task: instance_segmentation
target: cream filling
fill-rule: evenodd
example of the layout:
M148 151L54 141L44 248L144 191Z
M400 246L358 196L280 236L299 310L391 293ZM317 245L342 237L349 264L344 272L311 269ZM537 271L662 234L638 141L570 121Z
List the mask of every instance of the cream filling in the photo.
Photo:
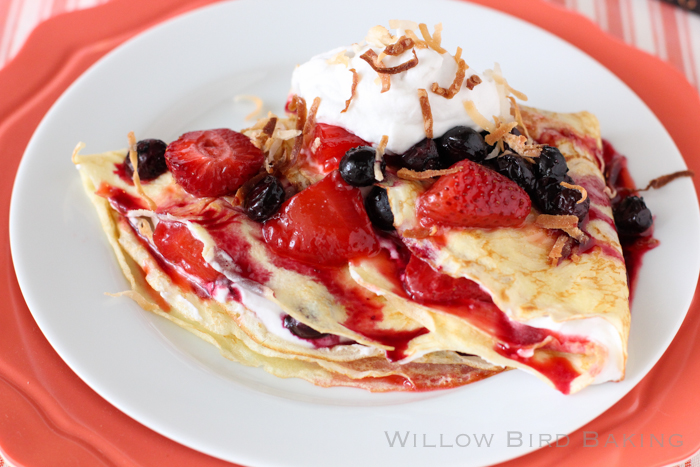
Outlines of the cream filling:
M521 323L530 326L553 331L567 337L581 337L596 343L607 350L607 356L602 367L597 373L591 373L594 377L593 384L598 384L610 381L618 381L623 377L624 365L624 355L622 341L619 333L613 325L602 317L596 317L580 319L574 319L561 322L556 322L547 316L532 319Z

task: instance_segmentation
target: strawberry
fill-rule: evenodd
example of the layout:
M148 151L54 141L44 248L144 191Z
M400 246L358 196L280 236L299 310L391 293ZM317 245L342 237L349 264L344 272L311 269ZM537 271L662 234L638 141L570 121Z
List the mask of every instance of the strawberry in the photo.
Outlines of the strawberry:
M278 213L263 225L263 236L270 248L277 254L315 265L337 266L347 263L348 259L376 254L379 250L379 244L363 206L363 200L360 190L347 184L336 170L319 182L300 192L285 202Z
M456 227L476 227L481 228L512 227L520 225L530 212L531 202L528 194L513 181L494 171L469 160L463 160L451 167L463 167L460 172L442 176L425 192L417 200L417 211L423 225L438 224Z
M313 142L318 138L320 143L317 147L312 146L311 155L312 159L317 163L322 165L326 173L338 169L340 161L348 150L360 146L370 146L370 144L342 128L336 126L318 123L315 128L314 137Z
M454 278L448 275L436 271L426 262L412 255L407 265L402 279L404 288L411 298L419 303L459 304L466 300L474 300L486 302L492 301L490 295L482 290L477 283L466 278Z
M156 227L152 237L158 250L165 259L172 264L181 268L186 272L191 275L201 279L205 282L210 282L214 281L222 275L208 265L202 256L202 251L205 244L193 237L186 225L180 222L160 221Z
M236 190L261 169L265 155L244 135L228 129L216 129L185 133L177 140L168 145L165 155L166 162L175 179L187 192L199 197L215 197L233 194Z

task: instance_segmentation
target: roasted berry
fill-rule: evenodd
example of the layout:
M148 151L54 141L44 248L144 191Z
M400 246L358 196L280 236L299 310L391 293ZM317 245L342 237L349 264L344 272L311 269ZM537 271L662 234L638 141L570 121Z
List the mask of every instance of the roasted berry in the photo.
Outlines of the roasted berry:
M184 134L177 140L168 145L165 155L166 162L175 179L187 192L199 197L216 197L232 194L261 169L265 157L261 150L256 147L247 136L229 129L213 129L215 130L197 131Z
M251 219L257 222L263 222L271 217L279 210L285 199L285 191L278 179L272 175L266 175L263 179L256 183L246 196L245 205L246 214Z
M416 207L422 223L435 223L450 226L487 228L519 226L531 211L531 201L526 192L510 179L486 167L468 160L464 160L455 164L454 168L461 168L459 172L442 176L417 199Z
M329 172L338 168L340 161L349 149L361 146L367 146L370 144L341 127L320 123L315 126L313 141L319 143L313 143L310 155L313 161L323 166L324 172Z
M164 156L167 146L163 141L156 139L147 139L137 142L138 170L139 178L144 181L153 180L168 170ZM133 177L133 167L131 162L129 152L125 159L125 169L126 173L129 177Z
M486 150L487 154L489 154L494 150L495 146L495 144L493 145L487 145L489 144L485 142L486 146ZM485 130L484 130L479 133L485 141L485 139L489 134L489 132Z
M421 141L410 148L401 156L401 162L402 166L414 171L437 170L447 168L449 165L444 162L439 154L436 146L434 140L426 138Z
M327 336L328 334L319 332L305 324L300 322L289 315L285 315L283 319L283 323L284 327L288 329L291 333L303 339L307 339L312 340L319 339Z
M359 188L348 185L340 176L337 171L333 171L322 180L296 194L285 202L278 213L266 222L263 227L263 236L266 243L276 254L314 265L339 266L345 264L351 259L363 256L371 256L379 251L379 243L363 205L362 193Z
M568 171L568 167L565 158L557 148L550 146L544 146L539 157L537 159L537 174L538 178L553 178L562 181Z
M436 147L442 159L448 161L448 165L451 165L462 160L467 159L477 162L483 161L487 155L487 146L482 136L475 130L469 127L462 126L458 126L447 131L443 136L436 140Z
M531 195L535 192L535 185L536 179L533 170L533 165L521 157L511 153L507 153L496 158L492 159L492 165L496 171L516 182L522 188Z
M373 148L366 146L361 146L355 148L349 149L342 158L339 167L339 171L342 178L349 184L353 186L360 187L369 186L375 183L375 174L374 167L376 156L376 152ZM385 163L382 163L381 170L384 171Z
M382 230L394 230L394 217L391 210L386 189L382 188L378 186L374 186L365 199L364 202L365 209L370 220L374 226Z
M562 186L561 181L555 178L545 178L537 180L534 199L537 207L545 214L558 215L576 215L580 221L584 219L588 212L591 200L587 198L584 202L578 203L582 197L582 193L578 190ZM573 185L573 180L566 176L564 181Z
M653 222L652 214L641 197L635 196L628 196L616 205L613 210L615 223L621 236L636 236L642 234L652 226Z

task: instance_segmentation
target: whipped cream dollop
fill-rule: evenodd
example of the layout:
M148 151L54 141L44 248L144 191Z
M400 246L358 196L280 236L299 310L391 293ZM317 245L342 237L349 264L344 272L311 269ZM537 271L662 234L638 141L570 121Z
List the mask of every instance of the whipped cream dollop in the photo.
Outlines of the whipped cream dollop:
M455 79L458 67L455 57L448 52L441 54L431 48L411 48L397 56L387 56L381 61L385 67L395 67L412 59L414 49L418 60L418 65L406 71L391 75L391 88L384 93L376 71L360 56L371 47L378 56L384 50L384 46L357 45L338 48L316 56L296 68L292 76L292 93L304 98L309 107L314 98L321 97L321 102L316 115L318 122L339 126L371 143L378 143L383 135L388 135L387 150L400 155L426 137L423 114L417 89L427 90L433 121L433 137L437 138L455 126L468 126L478 130L482 129L469 116L464 106L464 101L472 101L480 114L490 121L496 116L502 120L511 121L510 104L503 88L494 78L499 67L479 74L468 68L459 92L449 99L430 91L433 83L448 89ZM355 69L360 79L347 112L341 113L351 95L353 76L351 69ZM464 83L471 75L477 75L482 82L470 90ZM400 37L405 31L396 30L396 38Z

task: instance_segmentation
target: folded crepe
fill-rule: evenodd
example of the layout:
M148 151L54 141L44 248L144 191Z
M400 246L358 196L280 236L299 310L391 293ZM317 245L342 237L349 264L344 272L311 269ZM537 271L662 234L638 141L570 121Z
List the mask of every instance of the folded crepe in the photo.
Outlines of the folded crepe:
M279 377L299 377L321 386L356 386L373 391L424 390L454 387L492 376L510 367L533 373L563 393L573 393L590 384L623 379L630 320L625 266L614 225L603 172L600 135L596 118L589 113L561 114L523 108L522 121L533 140L560 148L575 184L584 188L591 203L589 216L582 222L577 242L568 242L568 255L551 256L559 239L567 233L540 225L534 208L521 227L487 229L444 227L428 234L415 235L421 229L416 214L416 200L427 184L390 175L381 183L387 190L397 234L382 239L379 255L356 259L341 267L315 267L276 255L265 245L260 224L247 218L237 197L200 198L187 193L167 172L138 189L122 170L126 151L73 157L131 290L123 293L138 302L143 308L161 315L217 346L225 357L249 366L258 366ZM473 281L483 293L481 299L457 303L437 303L412 298L405 288L406 268L409 263L455 279ZM165 258L152 237L157 225L185 230L188 241L216 275L206 279Z

